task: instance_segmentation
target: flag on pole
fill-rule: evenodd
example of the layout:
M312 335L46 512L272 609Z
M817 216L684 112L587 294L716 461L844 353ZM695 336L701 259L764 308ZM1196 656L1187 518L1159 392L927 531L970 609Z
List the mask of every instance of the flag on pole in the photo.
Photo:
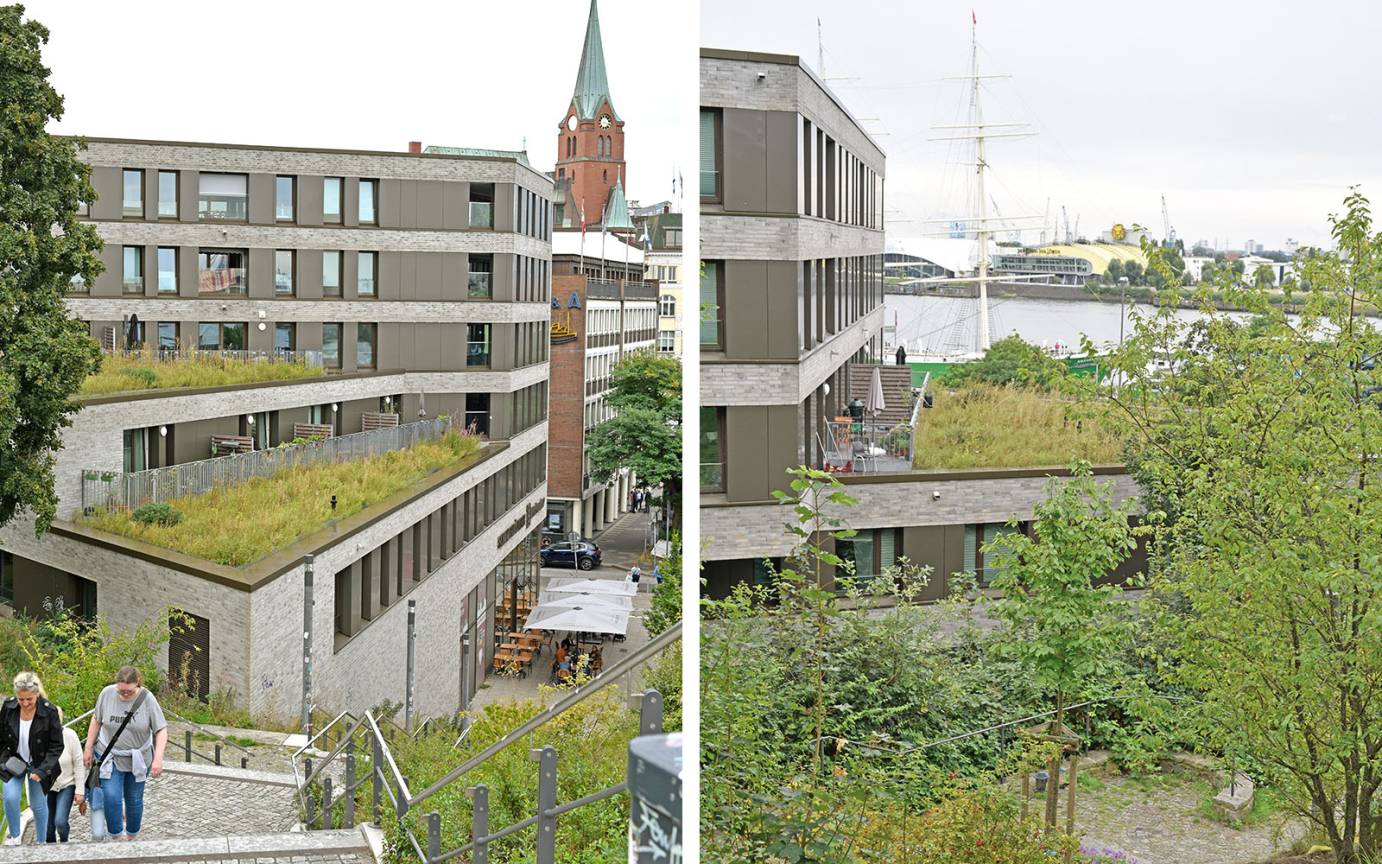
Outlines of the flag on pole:
M972 26L977 26L977 18L976 14L973 9L971 12L972 20Z

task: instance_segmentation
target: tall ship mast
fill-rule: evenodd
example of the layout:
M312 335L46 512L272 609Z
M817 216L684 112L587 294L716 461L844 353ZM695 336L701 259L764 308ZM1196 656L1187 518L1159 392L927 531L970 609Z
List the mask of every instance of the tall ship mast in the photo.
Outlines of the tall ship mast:
M968 122L957 125L938 125L931 128L945 134L927 139L931 141L972 141L974 145L973 178L973 206L976 211L958 219L926 220L933 222L956 223L963 225L966 236L972 231L977 241L977 278L935 278L908 280L912 284L929 282L951 284L977 280L978 290L978 324L972 350L980 355L990 347L992 338L988 295L989 279L989 241L994 229L990 224L986 175L988 167L986 141L996 138L1024 138L1036 135L1025 123L990 123L985 120L981 100L983 80L1007 78L1011 75L980 74L977 38L977 17L972 14L970 71L966 76L948 76L945 80L967 81L969 85L969 103ZM995 220L1008 225L1029 220L1039 220L1043 217L1034 216L1002 216ZM1004 277L1009 280L1033 277Z

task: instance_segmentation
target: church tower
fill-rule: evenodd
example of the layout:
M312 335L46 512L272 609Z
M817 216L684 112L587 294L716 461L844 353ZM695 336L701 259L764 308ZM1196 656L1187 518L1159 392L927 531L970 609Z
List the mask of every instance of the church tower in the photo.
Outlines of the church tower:
M592 0L581 59L572 100L559 125L556 181L559 186L569 179L564 222L579 228L583 206L587 228L600 224L612 189L618 184L628 187L624 156L624 122L615 111L609 93L596 1Z

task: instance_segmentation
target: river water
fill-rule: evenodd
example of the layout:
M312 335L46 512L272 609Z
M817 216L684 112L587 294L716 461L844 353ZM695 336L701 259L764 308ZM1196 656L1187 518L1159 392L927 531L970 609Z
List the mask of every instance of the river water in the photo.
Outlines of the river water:
M1086 335L1096 344L1118 344L1120 323L1120 304L1118 299L1073 301L1019 298L997 298L990 301L990 331L993 342L1015 333L1030 343L1047 346L1078 346L1081 335ZM904 340L911 355L953 355L977 351L978 301L972 298L886 294L884 303L885 321L889 327L896 322L898 338ZM1153 306L1129 302L1122 310L1124 333L1131 335L1134 315L1151 314ZM1199 310L1178 310L1178 314L1191 321L1203 317Z

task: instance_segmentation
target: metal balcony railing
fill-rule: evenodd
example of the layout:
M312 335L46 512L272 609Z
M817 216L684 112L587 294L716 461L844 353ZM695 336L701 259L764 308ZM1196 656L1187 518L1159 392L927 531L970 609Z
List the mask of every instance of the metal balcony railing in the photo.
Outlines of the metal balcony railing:
M98 509L132 510L147 504L165 502L270 475L286 468L360 459L414 446L422 442L438 439L456 426L449 417L421 421L402 425L245 453L240 453L130 473L86 469L82 476L82 513L89 514Z

